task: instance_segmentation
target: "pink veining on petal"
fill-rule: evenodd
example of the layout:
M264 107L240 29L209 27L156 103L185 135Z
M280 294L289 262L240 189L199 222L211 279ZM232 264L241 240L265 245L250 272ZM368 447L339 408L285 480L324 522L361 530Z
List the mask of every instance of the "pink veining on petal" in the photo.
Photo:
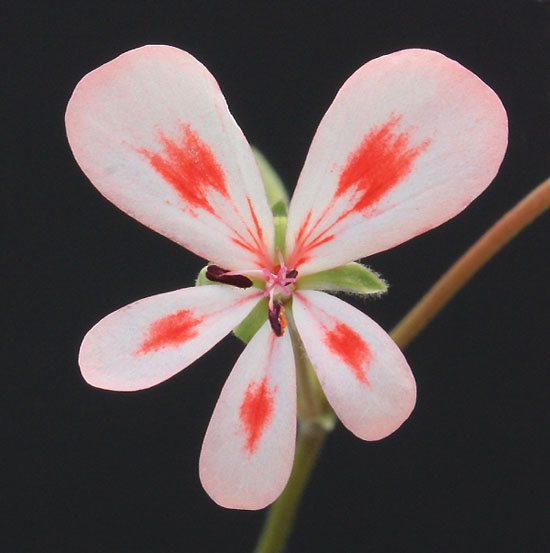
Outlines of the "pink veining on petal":
M274 403L273 395L268 386L267 377L264 377L260 383L252 382L248 385L245 396L240 408L240 419L244 426L246 434L246 442L245 447L249 454L253 454L256 450L260 439L266 427L271 420L273 415Z
M224 173L211 150L208 146L187 123L181 126L182 134L180 138L174 140L167 137L161 132L159 138L163 148L160 153L143 149L137 150L147 158L154 169L165 181L169 183L190 208L199 208L214 214L214 210L209 200L209 196L213 190L225 197L228 197Z
M168 347L176 347L184 343L198 334L197 325L201 323L202 317L194 317L192 310L181 310L173 314L164 317L152 323L147 331L147 335L139 349L133 355L145 354L152 351L156 351Z

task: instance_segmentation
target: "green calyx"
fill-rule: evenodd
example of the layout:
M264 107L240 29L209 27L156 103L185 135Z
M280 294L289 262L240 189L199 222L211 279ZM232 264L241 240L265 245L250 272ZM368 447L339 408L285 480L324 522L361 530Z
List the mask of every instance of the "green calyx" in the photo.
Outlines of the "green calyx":
M375 273L358 263L353 262L345 265L328 270L300 277L297 284L298 289L310 289L352 293L364 295L369 294L380 294L386 292L388 287L385 281Z
M219 284L209 280L206 276L206 272L208 267L208 265L204 267L203 267L197 276L195 283L195 286L199 286L208 285Z
M284 256L285 248L285 240L287 220L287 206L282 200L272 206L275 234L275 252L279 249Z
M269 204L271 207L273 215L275 232L275 252L279 249L284 255L285 243L285 238L289 199L288 194L282 180L263 154L253 146L253 151L257 161L268 199Z
M247 344L266 321L268 317L268 298L262 298L243 321L235 328L233 332L235 336Z
M270 207L282 201L285 206L288 206L289 201L289 197L285 187L281 179L262 153L256 148L252 146L252 149L259 167L261 175L267 195Z

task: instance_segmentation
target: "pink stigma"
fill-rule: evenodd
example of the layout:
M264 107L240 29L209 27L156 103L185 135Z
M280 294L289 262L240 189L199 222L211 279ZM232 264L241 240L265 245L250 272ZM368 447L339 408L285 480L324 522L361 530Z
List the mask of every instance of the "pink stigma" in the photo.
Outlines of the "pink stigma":
M210 280L221 282L243 287L248 287L248 281L253 282L245 275L262 275L266 283L266 288L264 292L264 297L269 297L269 311L273 313L275 309L275 294L280 292L287 297L291 297L292 291L286 286L295 284L298 274L297 269L286 267L281 251L277 247L277 253L279 261L279 265L274 268L273 272L267 268L238 271L227 271L214 265L210 265L206 276ZM245 278L247 286L241 286L241 282L233 281L236 277ZM220 272L223 280L219 278L218 272Z
M292 294L286 287L287 285L296 283L297 272L293 269L289 269L285 264L282 254L279 248L277 248L277 252L279 260L279 264L277 273L274 273L266 269L262 269L264 276L267 277L267 286L263 296L269 297L269 310L274 311L274 295L278 290L288 297Z

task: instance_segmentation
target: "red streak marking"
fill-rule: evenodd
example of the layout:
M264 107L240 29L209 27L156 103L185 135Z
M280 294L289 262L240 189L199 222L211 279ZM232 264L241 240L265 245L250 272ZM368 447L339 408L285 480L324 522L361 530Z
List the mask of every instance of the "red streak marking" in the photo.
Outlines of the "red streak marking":
M200 208L214 214L214 210L209 202L208 197L211 192L215 191L227 198L228 196L224 174L212 151L188 125L182 125L183 136L178 140L168 139L161 131L159 139L163 147L163 153L151 152L144 149L137 150L147 158L151 165L160 176L171 185L183 200L192 208Z
M355 205L346 215L351 211L360 212L376 203L412 170L413 162L428 145L430 141L425 141L417 147L408 148L410 137L408 133L404 132L399 133L396 128L402 117L393 115L389 121L380 127L372 129L365 137L356 151L348 157L346 165L341 174L336 193L337 198L354 186L354 197Z
M203 319L192 317L192 311L188 310L181 310L176 313L162 318L152 323L148 330L148 335L138 351L133 355L143 354L158 350L167 347L176 347L184 343L198 334L196 327Z
M333 330L329 330L325 328L325 342L331 351L340 357L352 370L357 379L363 384L370 386L370 384L366 377L365 372L372 360L372 355L368 346L363 340L358 333L344 323L338 322Z
M314 225L306 232L311 216L310 211L299 230L296 241L296 256L300 260L293 264L297 267L310 258L309 253L317 247L329 241L333 236L322 237L340 222L353 212L363 212L378 202L411 171L415 160L429 146L430 140L426 140L416 147L409 148L410 135L406 132L397 133L396 128L402 117L393 115L388 122L379 128L372 129L364 138L357 150L349 155L346 165L342 171L334 198ZM333 208L334 200L351 190L352 194L350 201L352 205L346 210L331 224L313 236L314 232L321 222Z
M311 209L308 213L306 218L300 227L298 233L296 237L296 241L297 243L301 242L304 236L305 232L306 229L310 221L312 214L312 213Z
M232 242L233 242L238 245L250 252L256 254L258 253L256 249L251 246L247 243L236 238L231 238Z
M272 417L273 413L274 398L267 385L267 376L259 384L252 382L248 385L243 402L240 408L240 419L244 425L247 436L246 450L251 454L255 452L258 446L259 440L265 429Z
M321 238L322 234L312 241L308 247L311 250L334 239L335 236L333 235L326 236L325 238Z
M313 226L306 232L307 227L310 221L312 214L311 209L308 213L305 220L300 227L295 241L296 245L292 257L289 261L290 265L297 267L311 257L307 254L317 246L311 245L319 239L326 230L321 233L312 239L311 238L312 234L329 212L331 206L329 205L324 211Z
M221 220L237 238L231 238L233 242L244 248L248 251L255 254L258 265L267 264L269 263L269 256L266 255L265 248L258 238L251 230L233 204L233 207L234 212L240 220L253 242L253 244L225 220ZM260 226L259 225L249 199L247 198L256 226L258 234L263 241L263 234Z
M260 243L263 242L263 233L252 205L250 198L247 197L247 201L249 206L250 212L253 219L257 234Z

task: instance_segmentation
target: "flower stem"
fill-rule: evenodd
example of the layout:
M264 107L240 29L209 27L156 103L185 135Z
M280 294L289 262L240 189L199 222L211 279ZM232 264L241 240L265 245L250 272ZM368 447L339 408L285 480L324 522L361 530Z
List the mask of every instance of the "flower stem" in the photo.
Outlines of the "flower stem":
M402 348L406 347L476 272L487 262L508 242L524 228L550 207L550 179L547 179L536 188L501 218L462 256L449 269L398 324L391 333L392 338ZM289 329L293 341L300 393L307 398L298 431L294 464L288 484L281 495L270 508L254 553L282 553L288 540L299 502L331 425L319 423L322 413L317 412L323 401L312 398L315 392L311 379L305 378L309 371L308 360L294 326L289 317Z
M270 508L254 553L282 553L287 542L294 520L298 505L324 441L327 434L326 430L319 426L313 425L307 425L307 430L299 429L297 437L295 458L292 472L287 485L280 497L274 502Z
M505 245L521 231L546 210L550 208L550 177L540 184L501 218L458 259L392 330L391 335L394 340L401 348L405 348L427 325L434 317L482 266L486 263Z

